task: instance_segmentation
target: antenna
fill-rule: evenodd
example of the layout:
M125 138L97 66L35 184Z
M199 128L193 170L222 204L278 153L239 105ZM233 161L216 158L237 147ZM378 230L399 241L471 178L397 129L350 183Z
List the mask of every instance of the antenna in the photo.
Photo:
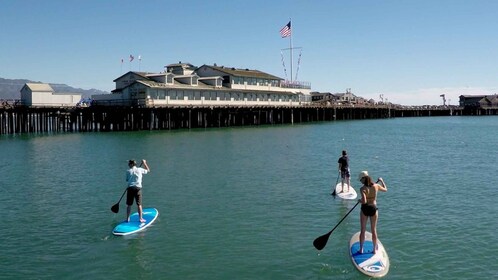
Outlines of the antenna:
M443 106L447 105L446 104L446 101L445 94L441 94L440 97L442 97L443 101Z

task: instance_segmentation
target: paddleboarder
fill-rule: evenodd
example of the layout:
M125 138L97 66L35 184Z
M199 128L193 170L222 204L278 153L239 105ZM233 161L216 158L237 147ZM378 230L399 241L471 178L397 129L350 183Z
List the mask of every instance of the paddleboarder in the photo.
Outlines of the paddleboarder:
M338 160L338 168L340 173L341 179L342 192L344 192L344 183L346 180L346 182L348 186L348 191L349 193L350 183L350 179L349 160L346 149L342 151L342 155Z
M361 199L358 200L361 204L360 219L360 223L361 227L359 241L360 242L359 253L363 253L363 244L365 240L365 234L367 221L370 220L372 238L373 248L373 254L375 254L377 247L377 232L376 228L378 219L378 210L376 201L377 193L378 191L387 192L387 186L382 178L378 178L377 183L373 183L372 178L368 175L368 171L362 171L358 178L363 185L360 189ZM382 184L377 184L380 182Z
M130 221L131 207L133 205L133 201L136 201L139 216L139 220L142 224L145 220L142 216L142 175L150 172L150 169L145 159L143 159L141 164L144 168L136 166L136 160L129 160L128 164L129 168L126 172L126 181L128 186L127 191L127 198L126 202L127 206L127 214L126 221L128 222Z

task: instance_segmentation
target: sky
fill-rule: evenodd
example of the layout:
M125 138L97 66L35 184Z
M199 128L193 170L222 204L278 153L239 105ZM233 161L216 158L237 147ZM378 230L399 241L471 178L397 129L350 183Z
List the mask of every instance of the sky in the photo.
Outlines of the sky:
M380 101L380 95L389 102L404 105L443 105L441 94L445 94L446 104L457 105L460 95L486 94L498 94L498 0L288 0L173 1L85 0L0 0L0 78L15 79L26 79L48 83L63 83L78 88L110 91L115 88L114 79L129 71L162 72L165 65L182 61L198 66L205 64L259 70L282 78L310 83L313 91L339 93L349 89L357 96ZM279 30L291 20L292 37L281 38ZM135 57L130 63L130 55Z

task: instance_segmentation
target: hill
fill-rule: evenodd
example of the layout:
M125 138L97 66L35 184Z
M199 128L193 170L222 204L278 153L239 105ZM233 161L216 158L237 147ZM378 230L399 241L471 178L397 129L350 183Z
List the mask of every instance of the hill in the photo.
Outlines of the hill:
M24 79L8 79L0 78L0 99L20 99L20 91L25 83L43 83L38 81L32 81ZM109 92L94 89L84 90L86 89L76 88L72 87L65 84L55 84L49 83L55 92L64 93L77 93L82 95L82 98L88 98L95 94L109 94Z

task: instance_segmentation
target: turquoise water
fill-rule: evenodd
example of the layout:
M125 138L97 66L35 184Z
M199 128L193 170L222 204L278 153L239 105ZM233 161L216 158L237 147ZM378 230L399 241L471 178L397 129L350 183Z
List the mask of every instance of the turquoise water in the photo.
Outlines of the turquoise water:
M366 169L375 178L384 177L390 191L379 195L379 237L390 255L391 269L385 279L492 279L498 277L496 222L498 187L495 182L498 169L496 152L498 121L497 117L432 117L332 122L301 125L235 128L183 131L63 134L0 137L2 186L0 204L3 220L0 236L0 278L25 279L368 279L353 268L348 253L349 238L359 230L359 209L355 209L333 233L323 251L317 251L312 244L313 240L332 229L355 203L335 199L329 194L337 179L337 161L343 148L349 150L353 180L358 172ZM125 218L125 206L122 201L119 214L112 213L109 208L117 202L125 187L125 172L128 158L147 159L153 172L144 177L144 207L156 207L160 213L158 220L142 233L126 237L112 237L111 229Z

